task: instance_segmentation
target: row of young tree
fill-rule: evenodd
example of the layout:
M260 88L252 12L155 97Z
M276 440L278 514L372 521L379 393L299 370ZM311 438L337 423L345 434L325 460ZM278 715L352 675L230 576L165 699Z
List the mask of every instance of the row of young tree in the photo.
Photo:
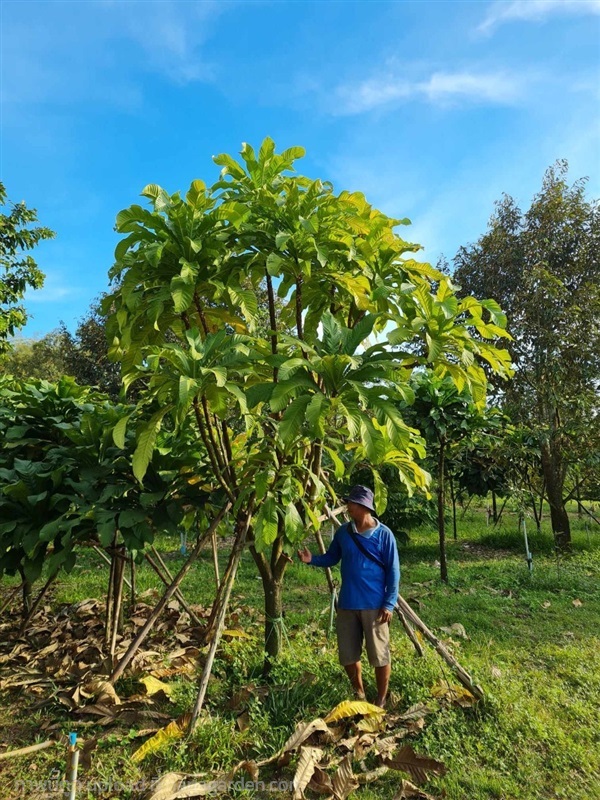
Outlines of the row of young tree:
M296 147L278 154L268 138L257 152L244 144L241 163L224 154L215 158L223 172L213 187L194 180L184 198L150 184L142 193L151 207L131 206L116 217L120 240L112 273L113 289L71 336L64 330L41 342L18 345L4 357L3 369L22 378L3 378L2 519L0 526L0 571L21 574L26 588L49 557L52 573L74 566L77 545L96 543L142 555L156 530L171 529L204 513L207 522L227 508L234 540L214 614L226 604L242 549L248 546L262 580L265 598L265 649L269 660L280 651L283 580L293 549L310 533L318 534L321 517L341 486L361 469L368 469L379 509L385 510L391 471L405 493L437 491L442 578L447 579L444 539L447 484L453 500L459 480L476 492L516 490L549 500L557 546L568 546L570 535L564 504L569 493L591 491L597 443L598 311L597 206L585 200L583 184L566 185L566 164L551 169L530 211L524 216L509 197L499 204L487 234L475 245L458 252L454 277L413 259L418 247L401 239L393 229L408 221L391 219L369 205L361 193L335 194L331 185L294 174L294 163L304 152ZM45 378L54 355L61 369L112 394L104 397L62 378L55 386L31 380L34 358L43 356ZM4 290L11 266L8 254L0 287L3 315L16 300ZM117 378L130 402L117 403ZM499 298L510 313L510 338ZM434 480L423 468L428 452Z

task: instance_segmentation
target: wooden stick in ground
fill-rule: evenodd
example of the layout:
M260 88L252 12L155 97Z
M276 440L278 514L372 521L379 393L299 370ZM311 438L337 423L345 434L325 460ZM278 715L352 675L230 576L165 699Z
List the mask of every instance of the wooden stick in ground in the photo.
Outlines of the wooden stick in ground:
M113 593L114 601L112 620L112 627L109 652L111 667L113 663L116 647L116 641L118 632L121 626L124 577L125 559L118 557L115 564L114 581Z
M201 551L203 545L220 523L231 507L231 503L229 500L213 521L207 531L199 537L190 555L161 598L145 624L140 631L115 669L110 677L110 681L114 683L123 673L161 614L164 608L189 571Z
M4 760L25 755L52 747L58 743L54 740L47 740L47 741L19 749L0 753L0 760Z
M49 588L58 575L56 573L49 578L44 586L41 590L22 623L17 636L23 635L29 623L35 614L41 602Z
M136 604L136 567L134 558L132 552L130 555L130 570L131 582L129 583L125 577L124 580L129 589L131 593L130 600L132 614Z
M251 521L251 510L242 526L234 544L233 557L230 561L230 568L225 578L222 586L223 592L216 602L220 601L220 605L215 622L215 628L200 683L196 702L192 714L189 731L190 735L194 732L204 700L217 648L219 644L224 626L228 603L248 531Z
M19 584L10 592L8 597L5 601L0 608L0 613L1 615L8 606L9 606L16 596L23 588L23 584Z
M417 653L422 658L424 654L423 648L416 635L414 630L398 606L396 606L395 609L397 615L406 633L413 644Z
M215 575L216 589L218 593L220 586L220 575L218 558L217 541L216 529L213 533L211 541L212 548L213 562Z
M116 561L117 557L115 544L113 542L113 547L111 553L110 568L106 601L105 620L105 632L104 639L106 647L110 647L110 643L112 636L114 604L114 581L116 566Z
M451 668L458 679L473 695L479 699L483 699L484 695L483 689L478 685L474 683L472 678L453 656L449 652L443 644L427 627L418 616L407 602L399 595L398 600L397 607L405 616L408 621L416 628L422 632L425 637L444 660Z
M107 557L104 551L97 546L93 544L92 548L110 567L111 563L111 559ZM131 591L132 585L128 579L124 576L124 581L127 586Z
M152 545L151 549L154 556L160 564L160 567L149 554L146 554L146 560L164 584L168 587L173 580L173 577L157 550ZM203 626L204 622L198 617L188 604L180 590L178 588L174 594L175 597L181 605L183 609L187 612L194 624L198 626Z

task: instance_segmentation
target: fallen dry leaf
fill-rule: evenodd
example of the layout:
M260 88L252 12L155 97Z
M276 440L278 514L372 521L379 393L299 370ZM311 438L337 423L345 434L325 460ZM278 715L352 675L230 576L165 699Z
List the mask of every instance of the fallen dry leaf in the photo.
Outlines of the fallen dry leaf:
M359 785L352 771L352 756L349 754L341 761L332 782L336 800L345 800Z
M301 748L297 766L293 781L294 789L293 796L293 800L301 800L304 795L304 790L309 783L315 770L317 764L323 755L323 750L319 748L303 746Z
M307 788L319 794L331 795L333 792L333 786L329 775L317 765L315 768L310 781L307 786Z
M394 796L393 800L436 800L433 796L422 790L407 780L402 780L400 788L396 795Z
M476 704L477 700L467 689L460 685L456 684L450 684L447 682L441 682L433 686L430 693L435 697L463 707L470 707Z
M579 599L575 599L572 601L572 605L575 607L581 607L583 604L581 600Z
M447 627L441 627L440 630L445 633L452 636L452 635L457 636L464 639L468 639L466 631L464 627L461 623L454 623Z
M403 745L392 758L383 760L384 765L408 773L412 778L418 782L425 782L429 772L438 775L443 775L447 770L444 764L431 758L417 754L410 745Z

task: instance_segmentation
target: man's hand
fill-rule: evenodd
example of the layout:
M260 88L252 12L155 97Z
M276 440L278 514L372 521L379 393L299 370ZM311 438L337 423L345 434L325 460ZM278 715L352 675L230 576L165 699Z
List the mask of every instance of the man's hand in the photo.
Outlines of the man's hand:
M380 612L376 622L384 624L386 623L389 624L391 621L393 615L392 611L391 611L384 608L380 610Z
M312 555L310 551L306 548L298 551L298 556L303 563L310 564L312 559Z

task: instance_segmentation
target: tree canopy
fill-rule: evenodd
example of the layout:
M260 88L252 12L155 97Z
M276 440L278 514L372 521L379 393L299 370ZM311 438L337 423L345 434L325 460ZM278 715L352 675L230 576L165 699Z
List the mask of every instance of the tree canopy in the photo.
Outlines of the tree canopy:
M447 276L412 257L419 246L408 243L394 231L409 220L393 219L374 209L361 193L335 192L331 184L297 175L293 166L305 152L297 146L276 154L274 142L266 138L258 152L245 143L241 163L223 153L213 160L222 167L221 178L211 187L195 179L184 198L151 184L142 191L152 208L134 205L117 215L117 229L122 235L111 276L119 285L105 300L112 357L121 361L126 387L143 378L147 385L139 400L153 415L139 434L133 470L141 480L151 461L157 435L164 424L180 429L194 424L207 456L198 466L199 479L228 496L238 516L238 530L245 529L265 587L268 653L277 638L268 622L281 616L280 590L290 551L312 531L319 530L318 512L335 498L330 478L346 479L359 463L373 469L378 507L385 508L385 488L378 472L381 465L392 464L409 491L427 486L428 476L417 462L424 454L421 437L402 419L397 403L411 399L410 377L416 368L450 376L461 390L467 386L478 405L485 403L484 360L500 373L508 374L508 354L487 340L505 336L505 317L495 300L458 299ZM260 297L267 296L268 330L261 324Z
M502 389L502 403L514 422L535 431L541 456L554 533L559 545L568 544L570 537L569 523L564 504L569 494L566 484L568 471L592 445L598 429L598 384L600 373L600 216L597 202L586 200L584 179L567 184L567 162L559 162L547 171L542 187L528 211L523 213L513 198L506 196L497 204L487 232L474 244L460 249L455 259L455 278L462 288L462 293L490 296L500 303L509 316L512 339L503 341L515 370L514 380Z
M53 238L55 233L46 227L29 227L38 220L36 210L27 208L24 202L10 205L8 212L0 213L0 354L8 348L7 338L12 336L27 323L27 313L22 302L27 288L38 289L43 286L44 276L34 259L27 251L32 250L40 241ZM7 194L4 186L0 181L0 205L5 206L7 202Z

